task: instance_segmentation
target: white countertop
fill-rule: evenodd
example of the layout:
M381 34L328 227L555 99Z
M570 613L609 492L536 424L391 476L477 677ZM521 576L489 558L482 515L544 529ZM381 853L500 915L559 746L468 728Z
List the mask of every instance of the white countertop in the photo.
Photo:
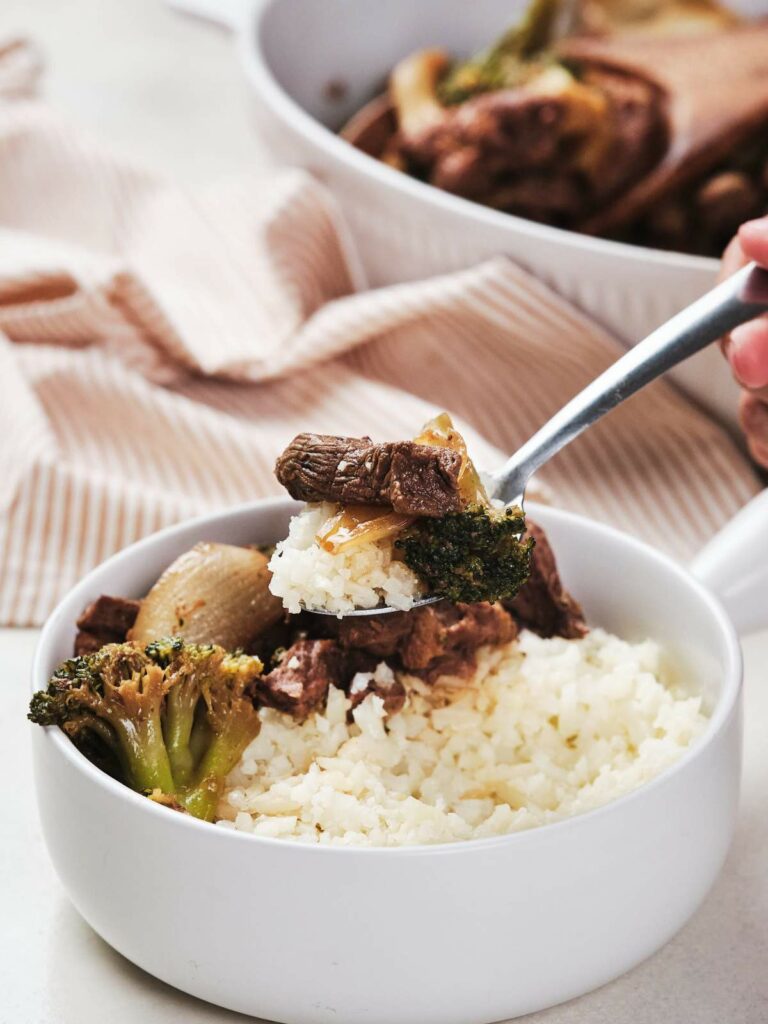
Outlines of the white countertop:
M126 154L186 180L198 180L254 164L264 155L249 125L247 91L225 32L177 17L155 0L2 0L0 38L13 31L28 34L39 41L50 64L44 91L51 102L93 130L103 141ZM52 869L39 832L29 768L28 729L24 723L34 631L0 631L0 659L4 669L0 689L0 730L2 814L0 818L0 1024L225 1024L250 1019L191 999L146 975L113 952L85 924L70 905ZM746 640L747 672L745 772L739 828L726 868L707 902L687 927L661 952L622 979L572 1003L526 1019L544 1024L759 1024L768 1021L768 641L767 633Z

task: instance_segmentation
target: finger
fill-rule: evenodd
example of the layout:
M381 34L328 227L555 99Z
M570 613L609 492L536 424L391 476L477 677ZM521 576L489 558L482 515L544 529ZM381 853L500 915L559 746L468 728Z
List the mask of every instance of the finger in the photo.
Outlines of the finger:
M738 234L729 244L723 255L720 268L718 280L722 281L733 274L742 267L748 263L750 258L745 255Z
M725 346L725 352L736 379L743 387L751 391L768 394L768 317L763 316L734 328Z
M745 392L742 396L740 404L740 422L746 437L750 454L757 463L768 468L768 406L755 395Z
M754 260L764 266L768 266L768 216L745 223L740 229L738 235L738 239L741 249L748 260Z
M719 271L718 280L723 281L749 262L743 251L739 238L735 236L724 252ZM730 348L730 335L725 335L720 342L721 351L728 359Z

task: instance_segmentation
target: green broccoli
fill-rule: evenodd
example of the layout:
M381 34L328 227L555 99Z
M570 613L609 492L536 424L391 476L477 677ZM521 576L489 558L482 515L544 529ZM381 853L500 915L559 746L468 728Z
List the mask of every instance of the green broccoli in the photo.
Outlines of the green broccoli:
M514 507L498 510L479 504L472 504L462 511L437 518L420 518L394 543L403 553L404 562L427 584L431 594L456 602L468 603L505 600L514 597L530 575L533 539L521 539L526 525L521 509Z
M239 653L229 655L218 648L219 655L200 673L202 701L198 708L190 739L190 751L195 764L192 787L185 792L183 800L186 809L195 816L209 820L213 818L228 775L236 765L245 749L258 733L261 721L250 694L251 685L263 668L261 661L256 657Z
M456 105L480 93L520 86L555 60L546 50L552 42L555 24L561 9L561 0L533 0L522 20L502 36L490 49L454 66L440 84L438 91L441 102L446 105Z
M46 690L33 694L28 717L39 725L59 725L87 757L134 789L171 806L178 806L198 817L213 820L226 777L259 730L260 720L248 692L263 666L258 658L242 654L229 654L219 646L188 644L177 637L141 646L133 643L109 644L94 653L66 661L55 672Z

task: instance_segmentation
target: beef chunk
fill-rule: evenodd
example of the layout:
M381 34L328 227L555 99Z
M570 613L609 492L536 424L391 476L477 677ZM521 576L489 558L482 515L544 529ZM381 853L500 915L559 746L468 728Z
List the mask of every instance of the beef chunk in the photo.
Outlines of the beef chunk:
M74 656L79 657L94 653L102 648L107 643L120 641L106 640L92 633L79 629L75 637L74 648Z
M399 655L404 668L411 670L426 670L434 660L439 658L445 653L448 646L448 632L454 628L456 621L460 616L459 606L448 603L441 603L434 606L427 606L412 613L410 628L401 645Z
M255 698L265 705L290 714L296 718L301 719L324 706L330 685L341 687L343 675L342 657L338 646L331 639L310 640L304 639L298 641L288 648L277 667L256 681Z
M123 639L134 623L140 606L140 602L125 598L102 595L95 601L89 604L78 619L76 624L78 628L92 633L117 636Z
M387 666L379 666L372 675L359 675L353 678L348 693L351 703L351 710L357 707L370 694L374 694L382 699L385 712L391 716L401 711L405 703L406 697L405 687Z
M611 127L612 140L604 159L595 170L589 182L590 208L598 207L622 192L628 185L639 180L660 161L669 144L668 125L663 94L654 84L639 76L617 69L588 66L582 70L582 82L601 89L608 102L607 120Z
M536 541L533 554L531 575L514 599L505 603L505 607L511 612L521 627L527 628L544 637L560 636L566 638L578 638L584 636L588 631L580 606L564 588L559 576L554 554L545 534L539 527L529 521L527 525L528 532Z
M393 141L394 152L409 170L439 188L498 209L535 216L546 221L571 221L580 214L584 204L583 189L564 156L563 124L567 107L559 98L528 95L519 90L504 90L478 96L450 109L442 121L414 135L396 135Z
M449 605L441 609L440 605L423 609L434 612L438 623L429 630L432 636L438 632L445 653L472 652L485 645L499 646L509 642L515 637L517 630L514 622L502 604L481 603ZM418 665L417 661L424 661L428 652L423 646L424 632L423 627L414 631L408 656L414 668L432 668L435 653L426 664Z
M361 649L341 649L333 639L300 639L295 641L284 653L277 667L256 681L254 695L257 702L287 713L300 720L324 706L330 685L347 691L354 709L370 693L374 693L383 699L386 712L391 715L400 711L405 701L405 689L386 666L380 667L380 659ZM350 688L356 677L359 684L357 689Z
M380 659L386 659L408 671L418 674L431 681L443 674L468 674L474 668L476 648L488 644L499 645L514 639L516 628L513 618L501 605L485 603L455 605L448 602L442 602L407 612L392 613L385 616L357 617L342 619L333 624L340 645L344 651L363 651Z
M78 630L75 641L75 655L79 656L97 651L107 643L122 643L134 623L138 614L140 602L125 598L102 595L86 607L76 623Z
M350 438L312 434L299 434L279 457L276 464L276 477L294 499L305 501L328 501L346 504L369 504L391 506L396 512L418 516L438 516L461 510L462 504L458 484L462 458L458 452L411 442L373 443L370 438Z
M568 90L558 95L513 88L482 93L448 109L442 120L413 135L397 134L392 143L395 153L409 170L439 188L499 209L551 223L575 226L596 208L637 180L661 158L667 143L666 128L661 91L642 77L621 71L589 68L583 72L581 88L592 86L595 103L600 97L606 106L600 117L602 129L598 132L594 115Z
M514 621L501 604L482 603L453 605L444 603L419 609L420 614L402 654L403 666L431 682L443 675L470 675L476 665L476 652L478 648L487 645L499 646L513 640L517 631Z
M421 609L410 612L395 612L384 615L369 616L352 616L340 619L330 619L326 625L338 638L339 643L345 651L365 652L380 660L396 656L399 652L401 645L411 632L414 618L421 613Z

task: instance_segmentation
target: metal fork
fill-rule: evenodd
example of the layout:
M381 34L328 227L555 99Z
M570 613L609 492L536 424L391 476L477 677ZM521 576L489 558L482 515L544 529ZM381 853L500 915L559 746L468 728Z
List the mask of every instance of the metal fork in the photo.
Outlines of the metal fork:
M768 271L751 263L717 286L656 330L626 353L571 400L522 446L492 478L491 497L523 507L526 487L532 475L565 446L600 418L664 373L721 338L736 326L768 311ZM386 614L396 610L388 605L371 609L357 609L345 615L369 615ZM414 608L437 602L439 597L427 597L416 602Z

